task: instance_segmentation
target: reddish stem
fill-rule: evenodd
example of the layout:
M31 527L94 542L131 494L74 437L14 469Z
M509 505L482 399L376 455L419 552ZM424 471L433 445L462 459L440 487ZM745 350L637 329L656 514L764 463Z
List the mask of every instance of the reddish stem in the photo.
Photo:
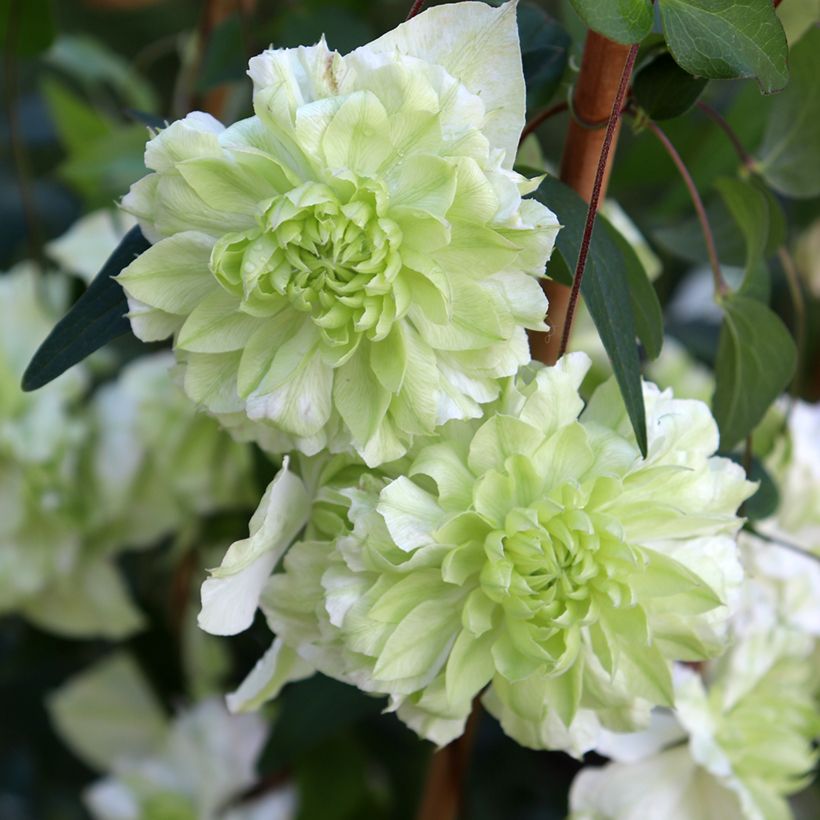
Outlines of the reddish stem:
M464 789L473 743L473 738L482 711L478 695L466 724L464 734L432 755L423 792L417 814L417 820L453 820L462 814L464 805Z
M687 188L700 224L713 274L715 290L717 294L725 294L729 289L722 273L714 239L705 209L701 198L693 179L680 155L662 129L653 120L646 120L646 127L657 137L676 166Z
M526 138L536 130L539 126L552 117L569 109L568 102L560 102L540 112L527 122L521 134L519 142L519 146L523 143Z
M754 170L754 159L746 150L734 130L724 117L714 108L706 103L699 101L695 105L715 122L723 131L731 143L742 163L748 170Z
M426 3L426 0L414 0L414 1L408 14L406 20L410 20L411 19L422 11Z
M566 352L579 296L600 197L612 142L620 117L639 47L636 43L629 50L609 117L597 167L579 254L576 266L562 333L559 357Z

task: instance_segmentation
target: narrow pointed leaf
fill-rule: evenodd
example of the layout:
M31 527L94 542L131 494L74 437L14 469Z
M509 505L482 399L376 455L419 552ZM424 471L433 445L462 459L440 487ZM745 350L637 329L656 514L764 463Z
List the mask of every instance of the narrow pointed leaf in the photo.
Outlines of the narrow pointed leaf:
M636 341L637 331L630 295L630 290L622 253L606 230L598 224L593 233L586 269L581 286L581 292L611 362L641 453L646 454L647 443L646 420L641 381L640 362ZM588 205L570 188L554 178L548 177L542 183L535 196L557 214L562 227L557 236L555 253L547 268L548 275L552 275L556 254L560 254L559 270L574 270L581 242Z
M111 340L130 331L129 321L126 317L128 306L125 294L121 287L113 278L150 246L138 227L134 227L125 236L88 288L57 324L35 354L23 376L22 387L27 391L38 389L53 380Z
M606 218L599 215L601 226L621 252L624 264L624 270L629 286L629 294L634 316L637 335L650 359L656 359L662 349L664 331L662 310L657 293L637 253L629 242Z

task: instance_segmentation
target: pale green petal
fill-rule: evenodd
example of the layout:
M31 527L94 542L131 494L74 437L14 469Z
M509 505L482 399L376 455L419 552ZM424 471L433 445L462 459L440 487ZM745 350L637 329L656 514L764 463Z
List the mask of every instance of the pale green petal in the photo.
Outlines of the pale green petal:
M182 326L184 319L180 316L165 312L147 305L132 297L128 297L129 310L127 315L135 336L145 342L161 341L174 334Z
M139 757L156 751L165 740L168 726L164 713L139 668L126 652L116 652L69 680L48 699L49 714L62 738L86 764L98 770L107 771L119 760L130 757Z
M570 792L570 819L575 820L641 820L648 817L662 817L669 820L721 820L743 816L742 810L736 797L709 774L696 766L686 747L677 747L647 760L634 763L610 764L601 768L584 768L574 780Z
M238 688L227 696L227 704L230 711L235 713L240 712L254 711L266 702L277 697L283 686L290 682L301 680L312 675L315 670L304 661L289 647L283 644L281 640L275 639L273 643L242 682Z
M400 52L439 64L483 100L487 113L484 129L492 144L504 150L504 167L511 168L515 158L519 136L524 124L524 84L516 24L515 3L506 3L497 8L471 1L469 5L451 4L431 8L364 47L377 52ZM488 65L494 66L492 71L487 70Z
M378 98L372 92L360 91L352 94L344 101L330 121L323 135L322 148L325 159L331 168L349 168L358 173L365 174L374 174L391 154L387 113Z
M96 561L60 577L36 596L26 601L23 611L28 619L42 628L60 635L85 638L98 637L119 641L144 627L144 617L134 603L119 573L108 561Z
M147 305L175 315L188 315L203 298L219 287L208 269L212 242L208 237L191 231L160 241L134 260L117 278L129 296Z
M263 589L273 568L307 520L310 502L302 481L289 471L287 458L281 470L268 487L250 523L250 534L248 538L236 542L228 549L219 568L211 571L211 577L202 584L202 609L199 616L199 625L207 632L220 635L235 634L248 628L251 624Z
M224 130L224 126L208 113L196 111L162 129L158 133L146 146L145 159L146 168L156 171L171 170L178 162L197 157L217 157L221 154L219 136Z
M392 538L402 550L410 551L433 542L432 534L442 521L443 513L433 497L418 487L413 481L401 475L381 492L377 510L384 519Z
M449 601L425 601L417 605L398 625L388 639L376 662L373 673L376 677L387 681L418 676L433 678L443 665L452 647L460 627Z
M176 348L198 353L221 353L244 349L253 333L260 327L260 320L239 311L239 299L220 288L208 293L190 313L179 331L175 344Z

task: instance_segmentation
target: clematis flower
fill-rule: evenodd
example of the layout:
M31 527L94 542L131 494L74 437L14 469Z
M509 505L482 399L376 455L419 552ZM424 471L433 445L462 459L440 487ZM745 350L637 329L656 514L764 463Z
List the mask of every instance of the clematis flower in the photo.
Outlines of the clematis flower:
M239 802L244 792L257 784L256 766L270 729L258 715L231 716L218 698L206 699L183 709L169 721L136 662L126 653L119 650L69 680L49 697L48 710L56 731L80 759L103 776L84 791L83 799L94 820L136 820L144 818L174 818L178 820L250 820L255 817L270 820L289 820L296 815L296 792L288 784L257 799Z
M164 352L136 359L121 370L116 380L102 387L94 396L89 411L92 433L87 460L86 520L84 528L87 539L97 551L152 545L160 538L184 526L192 518L232 509L245 509L254 503L251 449L232 440L213 419L197 411L172 378L173 355Z
M143 620L112 557L123 549L150 545L194 516L249 505L253 499L250 449L232 440L213 419L199 413L170 378L171 354L152 355L127 366L116 379L99 389L88 403L83 403L88 373L75 368L37 392L23 393L19 384L27 363L54 323L49 306L57 313L68 301L65 277L42 278L29 266L20 266L0 277L0 614L15 612L48 631L75 637L121 638L142 627Z
M64 375L36 393L23 393L19 382L28 361L52 325L54 319L40 295L37 271L23 263L0 277L0 613L19 609L49 585L64 568L73 564L80 547L73 497L78 470L77 453L88 432L86 423L76 411L77 400L83 391L86 375L82 368ZM58 308L65 295L54 278L40 283Z
M705 670L706 684L692 669L676 669L676 715L657 714L650 729L638 736L612 737L599 750L615 761L602 768L584 768L576 778L570 792L571 820L639 820L645 817L663 817L672 820L743 818L750 820L788 820L792 815L784 798L808 785L817 756L811 745L820 727L815 698L817 683L811 655L811 640L791 629L776 628L745 637L721 661Z
M347 499L347 530L322 539L316 530L286 553L283 571L272 576L260 600L277 642L232 701L234 708L250 707L276 691L288 674L304 676L306 665L374 693L388 694L401 719L423 736L443 745L461 732L474 697L486 689L484 703L511 736L526 746L563 748L578 754L593 745L600 724L626 730L648 717L651 704L673 704L670 659L697 660L717 653L723 646L724 622L742 576L732 536L740 524L734 512L752 489L737 464L714 456L718 431L706 406L645 385L649 438L648 458L641 457L615 383L600 387L585 410L577 390L590 364L584 354L571 354L551 368L533 366L510 383L486 420L451 422L412 453L412 464L398 476L371 473L335 495Z
M136 218L153 245L118 277L128 296L133 332L146 341L173 336L187 394L218 417L239 437L253 439L270 450L343 451L353 446L371 467L402 456L412 439L449 420L476 417L498 394L498 382L529 359L525 328L544 329L546 302L538 283L558 229L556 217L540 203L521 197L538 185L511 170L524 115L525 93L513 2L497 8L474 2L434 7L373 42L343 57L326 45L266 51L250 60L255 115L227 127L198 111L160 131L147 145L145 161L152 173L134 185L121 205Z

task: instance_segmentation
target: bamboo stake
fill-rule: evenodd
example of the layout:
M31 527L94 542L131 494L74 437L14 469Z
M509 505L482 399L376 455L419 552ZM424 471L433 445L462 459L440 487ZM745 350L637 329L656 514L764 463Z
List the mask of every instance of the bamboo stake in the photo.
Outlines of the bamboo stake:
M592 194L598 163L605 136L605 129L595 124L606 123L618 90L619 83L629 52L629 46L616 43L590 30L586 41L572 106L574 115L570 121L560 168L560 178L589 203ZM546 282L544 286L549 300L548 320L551 330L547 333L531 332L530 343L533 358L552 365L558 357L571 288L555 282ZM620 123L614 136L602 184L602 197L605 195L620 127Z

